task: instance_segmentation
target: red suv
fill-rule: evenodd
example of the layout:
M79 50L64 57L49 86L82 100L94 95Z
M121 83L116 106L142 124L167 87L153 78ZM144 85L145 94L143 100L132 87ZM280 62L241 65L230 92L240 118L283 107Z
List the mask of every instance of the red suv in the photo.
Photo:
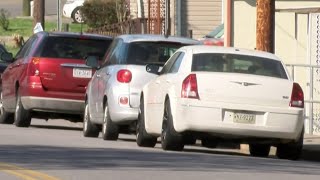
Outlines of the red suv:
M72 121L82 121L81 115L84 109L84 96L87 85L93 74L93 69L85 65L85 58L88 56L96 56L101 60L112 41L112 37L91 34L69 33L57 33L39 32L28 39L24 46L19 51L14 59L6 59L12 62L4 72L2 76L2 88L0 104L0 123L13 123L18 127L26 127L30 126L31 118L52 119L62 118Z

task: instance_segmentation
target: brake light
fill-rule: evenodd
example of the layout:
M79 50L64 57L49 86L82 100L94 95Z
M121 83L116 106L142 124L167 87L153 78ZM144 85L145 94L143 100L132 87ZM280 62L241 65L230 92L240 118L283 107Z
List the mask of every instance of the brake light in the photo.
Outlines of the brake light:
M188 98L199 99L198 89L197 85L197 81L196 74L189 74L184 80L182 84L181 97L182 98Z
M121 83L127 83L131 82L132 77L132 73L128 70L124 69L120 70L119 70L117 74L117 80Z
M39 76L40 73L39 68L40 58L36 57L32 57L30 63L29 62L28 75L31 76Z
M292 91L291 98L289 106L291 107L295 107L304 108L304 96L303 91L299 84L297 83L293 83L293 87Z

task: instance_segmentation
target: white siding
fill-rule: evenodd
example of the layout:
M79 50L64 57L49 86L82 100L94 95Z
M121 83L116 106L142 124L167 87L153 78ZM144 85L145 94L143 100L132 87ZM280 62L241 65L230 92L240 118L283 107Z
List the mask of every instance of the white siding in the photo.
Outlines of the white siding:
M186 36L188 32L188 30L192 30L193 32L193 38L198 38L202 37L211 31L216 27L221 24L222 16L222 0L184 0L186 1L182 1L182 14L181 12L182 20L182 36Z

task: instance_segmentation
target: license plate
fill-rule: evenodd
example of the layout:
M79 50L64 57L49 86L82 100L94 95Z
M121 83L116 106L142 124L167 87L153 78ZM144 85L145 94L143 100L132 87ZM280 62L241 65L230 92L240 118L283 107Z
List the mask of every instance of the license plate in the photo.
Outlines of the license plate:
M255 120L256 116L252 114L240 113L234 113L233 120L233 122L238 123L253 124L255 123Z
M90 69L86 69L74 68L73 71L73 77L80 78L91 78L92 76L92 70Z

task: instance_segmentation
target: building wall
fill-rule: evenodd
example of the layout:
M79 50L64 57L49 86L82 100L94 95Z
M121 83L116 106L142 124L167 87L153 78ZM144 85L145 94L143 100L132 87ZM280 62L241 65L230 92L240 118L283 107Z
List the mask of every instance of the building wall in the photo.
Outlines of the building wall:
M222 0L182 0L181 3L182 7L181 8L182 30L181 35L183 36L187 36L189 30L192 30L193 36L193 38L198 38L202 37L207 34L211 31L216 27L221 24L222 20Z

